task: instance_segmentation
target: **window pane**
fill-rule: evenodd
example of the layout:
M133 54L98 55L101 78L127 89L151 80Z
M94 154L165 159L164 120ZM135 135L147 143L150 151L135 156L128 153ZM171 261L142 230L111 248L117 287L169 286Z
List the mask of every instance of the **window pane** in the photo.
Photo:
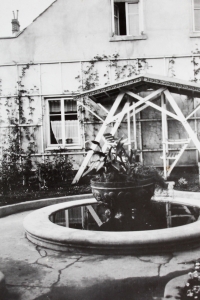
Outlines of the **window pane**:
M200 10L196 10L194 11L194 15L195 21L194 19L195 23L195 31L200 31Z
M129 35L131 35L136 36L140 34L139 31L139 16L137 15L129 15Z
M65 100L64 103L64 108L65 112L73 112L77 113L77 106L75 101L73 100Z
M56 114L54 113L58 114L61 114L61 101L59 100L51 100L53 101L49 101L49 108L50 114Z
M78 144L79 142L79 125L77 117L77 103L73 100L65 100L64 103L65 124L65 143L68 144Z
M78 144L79 140L79 134L78 129L79 123L78 125L78 120L68 120L66 121L65 122L65 143L68 144Z
M200 8L200 0L194 0L194 8Z

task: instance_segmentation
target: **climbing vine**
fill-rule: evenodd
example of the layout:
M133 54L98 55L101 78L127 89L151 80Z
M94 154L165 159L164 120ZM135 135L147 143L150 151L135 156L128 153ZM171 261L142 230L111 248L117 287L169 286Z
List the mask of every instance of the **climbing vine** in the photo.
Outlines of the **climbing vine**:
M175 68L175 62L176 58L177 57L173 56L169 59L168 69L168 73L167 71L168 75L168 76L172 77L176 77L175 70L174 66Z
M117 53L110 55L98 55L94 56L92 60L86 63L82 63L81 75L76 76L75 78L79 83L79 91L85 91L90 90L96 88L100 85L100 77L104 81L104 85L108 85L112 82L116 82L120 80L127 79L133 76L136 76L147 70L151 67L145 59L132 59L128 60L120 59L120 55ZM99 121L93 114L91 118L84 108L82 111L83 117L83 121L81 121L81 126L84 126L84 124L88 124L87 129L88 130L84 130L86 142L89 136L95 138L99 127ZM98 68L95 66L100 62L105 62L103 74L103 78L100 76ZM90 101L87 100L87 98L83 98L83 104L95 113L97 113L91 105ZM88 122L92 122L92 128L88 123Z
M198 82L199 78L198 80L198 75L200 72L200 66L199 62L200 56L200 49L199 51L198 46L196 43L196 47L195 51L192 51L192 54L195 54L195 56L193 56L191 61L193 66L193 74L194 78L190 81L197 82ZM196 56L196 54L199 54L199 56Z
M31 155L37 151L37 147L35 141L35 137L34 133L36 129L33 125L33 132L30 131L29 123L30 125L33 121L32 118L35 108L33 105L34 100L31 96L27 95L27 92L24 87L23 82L23 78L25 77L26 73L30 66L30 64L28 64L22 67L21 74L19 77L17 94L14 98L8 97L6 98L5 105L7 114L8 126L7 130L4 134L4 138L6 136L3 147L2 156L1 168L2 178L1 176L2 182L3 193L5 193L12 189L13 185L18 185L19 181L23 177L23 183L26 184L27 178L30 177L33 165L32 164ZM24 98L28 99L29 103L28 107L29 111L28 113L29 119L25 118L24 105ZM23 147L24 139L28 140L27 141L27 148L25 151Z
M72 169L72 164L62 153L58 153L56 157L53 161L47 158L42 162L34 163L33 156L38 152L36 140L36 132L38 125L34 125L33 123L35 111L35 106L34 99L25 87L23 83L25 77L30 67L30 63L21 68L21 74L17 83L18 89L15 97L7 97L4 105L6 110L7 116L8 126L5 126L3 150L2 151L0 188L2 193L6 194L14 190L18 190L20 186L24 186L24 188L28 190L33 188L33 184L36 184L37 188L47 187L48 184L52 184L52 180L57 180L62 181L66 180L65 172ZM37 90L36 86L33 88Z

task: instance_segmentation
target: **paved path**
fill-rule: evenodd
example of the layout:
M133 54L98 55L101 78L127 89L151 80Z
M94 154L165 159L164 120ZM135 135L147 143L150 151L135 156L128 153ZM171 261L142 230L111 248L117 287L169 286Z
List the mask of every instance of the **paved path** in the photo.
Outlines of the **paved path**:
M170 299L176 299L177 293L177 285L182 285L187 279L186 273L193 267L193 261L200 258L200 248L192 249L190 251L171 253L164 255L139 256L128 256L78 255L74 253L68 254L40 248L39 246L35 246L25 238L22 224L24 217L30 212L23 212L0 219L0 270L5 274L7 291L5 300L76 300L145 300L164 299L171 295ZM4 299L0 294L0 300Z

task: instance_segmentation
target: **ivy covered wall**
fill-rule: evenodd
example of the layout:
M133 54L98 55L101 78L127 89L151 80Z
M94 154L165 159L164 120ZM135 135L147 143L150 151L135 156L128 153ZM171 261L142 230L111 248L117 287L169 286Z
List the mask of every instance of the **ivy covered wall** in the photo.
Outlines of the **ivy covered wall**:
M110 56L102 55L96 55L91 61L65 62L37 64L31 63L22 65L18 64L0 67L1 90L0 99L0 127L1 153L9 142L9 133L16 135L21 147L25 151L29 150L34 158L41 161L46 155L54 156L56 151L49 150L48 139L48 128L47 99L51 97L59 97L65 95L71 95L80 91L90 89L120 81L130 77L148 72L149 73L169 76L196 82L198 83L200 78L199 69L200 60L198 50L197 52L185 57L178 57L138 59L121 59L117 53ZM162 162L160 158L162 146L161 129L161 116L159 112L149 107L137 115L137 145L143 152L143 158L146 163L161 166ZM86 109L81 109L80 125L82 129L82 147L79 149L73 149L66 146L62 148L63 153L69 154L73 158L75 170L78 168L85 154L85 147L88 147L91 140L94 139L101 125L101 121L93 115ZM186 117L199 103L200 100L179 95L174 95L177 102ZM174 139L185 138L186 134L181 125L177 121L171 120L168 123L169 137ZM190 144L191 150L187 150L182 157L180 161L180 165L196 165L198 158L197 153L192 144ZM191 118L190 123L192 127L200 137L200 113L199 111ZM117 136L127 135L127 124L125 120L118 129ZM107 99L104 105L109 110L113 99ZM96 111L101 117L105 117L106 113L100 110ZM145 92L140 92L141 97L147 96ZM85 105L90 108L89 101ZM161 100L157 100L158 105Z

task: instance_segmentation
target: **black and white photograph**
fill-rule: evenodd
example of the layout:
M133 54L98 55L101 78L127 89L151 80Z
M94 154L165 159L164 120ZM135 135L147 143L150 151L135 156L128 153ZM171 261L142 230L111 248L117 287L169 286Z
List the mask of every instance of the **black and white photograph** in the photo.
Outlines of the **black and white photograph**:
M200 300L200 0L0 0L0 300Z

